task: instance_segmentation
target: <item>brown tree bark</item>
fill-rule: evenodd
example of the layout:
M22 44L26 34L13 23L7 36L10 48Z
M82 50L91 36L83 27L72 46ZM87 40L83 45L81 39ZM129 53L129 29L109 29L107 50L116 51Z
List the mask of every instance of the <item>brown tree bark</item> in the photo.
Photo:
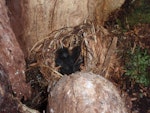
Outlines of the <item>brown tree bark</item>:
M74 27L84 22L82 21L90 20L94 22L99 25L103 25L110 13L120 7L124 2L124 0L72 0L22 0L16 0L10 1L12 0L7 0L7 4L9 8L9 15L11 20L11 24L14 31L20 43L21 47L26 55L34 44L38 41L42 39L53 30L57 30L64 27Z
M12 94L12 90L11 85L5 70L4 69L0 63L0 113L39 113L38 111L31 109L21 103L18 99L19 98L15 98Z
M12 30L10 26L9 18L7 14L7 9L5 5L5 0L0 0L0 65L2 65L6 71L6 72L9 77L8 77L12 87L12 89L14 93L18 98L22 98L24 96L26 98L28 98L30 95L30 88L25 82L25 65L24 56L22 50L21 50L19 45Z

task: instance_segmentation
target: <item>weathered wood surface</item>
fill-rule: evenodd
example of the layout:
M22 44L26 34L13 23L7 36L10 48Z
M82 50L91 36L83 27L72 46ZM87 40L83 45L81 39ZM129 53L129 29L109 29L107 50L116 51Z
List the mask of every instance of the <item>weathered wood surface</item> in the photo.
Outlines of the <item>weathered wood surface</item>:
M15 112L19 111L16 109L18 108L16 103L18 103L14 101L11 95L12 91L10 83L8 80L8 76L5 72L3 67L0 65L0 113L4 113Z
M13 92L18 98L22 98L24 95L24 98L28 98L30 95L30 88L25 82L25 63L24 56L22 50L21 50L19 45L11 28L10 25L9 19L7 13L7 9L5 5L5 0L0 0L0 65L2 65L6 71L7 75L12 87Z
M97 25L103 25L110 13L112 12L121 6L124 2L124 0L72 0L12 0L14 1L8 0L7 3L9 10L9 14L11 21L12 26L14 31L25 54L29 53L28 52L34 44L38 41L42 39L53 30L57 30L64 27L73 27L83 23L83 21L89 20L93 21Z

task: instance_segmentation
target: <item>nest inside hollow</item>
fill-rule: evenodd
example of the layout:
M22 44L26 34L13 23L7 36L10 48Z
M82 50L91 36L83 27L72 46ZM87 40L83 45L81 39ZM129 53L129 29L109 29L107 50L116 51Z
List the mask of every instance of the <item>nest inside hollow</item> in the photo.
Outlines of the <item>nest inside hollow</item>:
M117 37L112 36L114 35L109 34L107 30L100 26L96 26L92 23L90 22L86 22L76 27L68 27L57 30L53 32L48 35L43 39L37 42L32 48L30 52L28 60L27 74L27 81L31 83L31 85L38 93L35 97L39 98L40 96L39 95L46 92L45 89L51 89L54 85L64 74L68 75L77 71L84 71L88 72L91 71L95 73L103 76L107 78L109 78L115 74L115 76L117 76L116 71L120 76L120 72L118 68L119 67L120 67L118 60L115 53L117 41ZM41 99L37 99L38 103L43 100L41 96ZM37 87L38 85L38 88L34 88ZM41 89L40 91L38 90ZM36 100L35 98L34 101Z
M62 75L59 70L62 67L55 67L58 66L63 66L58 64L61 63L56 60L60 57L67 57L68 60L70 58L66 56L62 56L68 53L70 57L77 57L75 58L71 58L75 60L74 63L78 61L78 62L82 62L82 67L79 66L81 70L91 71L95 71L95 67L97 67L99 71L96 73L101 74L102 69L103 71L102 66L109 65L110 61L110 57L112 57L113 53L116 48L117 38L112 36L102 27L95 27L94 24L90 23L91 22L87 22L85 23L75 27L68 27L55 31L51 33L43 39L37 42L30 51L29 57L29 61L32 62L36 61L36 63L34 63L30 64L31 68L33 66L39 66L41 71L44 76L49 81L51 77L50 76L57 77L55 78L60 78ZM50 73L45 71L46 69L50 70ZM105 71L106 73L106 68Z

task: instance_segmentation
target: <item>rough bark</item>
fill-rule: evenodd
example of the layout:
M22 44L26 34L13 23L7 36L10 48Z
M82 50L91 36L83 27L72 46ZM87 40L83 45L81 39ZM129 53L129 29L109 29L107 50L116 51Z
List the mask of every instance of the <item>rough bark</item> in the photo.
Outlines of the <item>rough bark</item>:
M52 31L55 30L65 27L76 26L82 23L86 20L90 20L94 22L99 25L103 25L104 21L106 21L107 18L110 13L120 7L124 2L124 0L72 0L22 0L16 0L10 1L12 0L7 0L7 4L9 7L11 22L12 26L17 37L25 54L29 53L28 52L35 43L43 38Z
M5 0L0 0L0 63L4 68L5 69L12 87L12 89L14 93L18 98L22 98L24 96L26 98L30 96L30 88L25 82L25 71L24 73L25 68L25 64L23 52L21 50L13 32L10 26L9 18L8 17L7 13L7 9L5 5Z
M48 108L48 113L128 113L124 104L124 102L115 86L110 82L99 75L96 75L92 73L88 73L80 72L81 73L76 73L69 76L64 76L56 85L52 90L49 95L49 98L48 103L49 101Z
M10 82L8 78L8 74L7 76L6 72L2 66L1 64L0 66L0 113L38 113L40 112L31 109L21 103L17 98L13 97L12 92L12 88L10 84Z
M11 87L9 81L8 82L8 77L1 65L0 66L0 112L3 113L1 112L5 113L12 112L16 112L17 113L18 112L16 103L12 98L10 95L10 93L12 93Z

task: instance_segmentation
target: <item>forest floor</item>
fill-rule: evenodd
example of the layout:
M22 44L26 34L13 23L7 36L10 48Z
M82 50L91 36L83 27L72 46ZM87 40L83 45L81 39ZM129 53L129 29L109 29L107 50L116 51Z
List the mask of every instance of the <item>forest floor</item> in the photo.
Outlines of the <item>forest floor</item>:
M134 2L130 2L133 0L126 0L120 11L115 14L113 14L105 24L107 29L118 37L118 54L121 60L120 61L121 64L124 69L124 73L123 74L119 79L113 80L115 84L117 84L120 89L127 94L130 99L131 105L131 109L132 113L150 113L150 4L149 6L150 2L149 0L135 0Z
M115 26L107 28L108 29L113 33L118 36L118 47L119 55L121 58L121 63L124 68L125 68L125 72L119 79L115 80L114 81L122 91L127 93L128 97L130 98L131 106L132 113L150 113L150 83L149 85L150 77L150 24L138 24L140 25L135 25L135 26L131 28L126 31L124 31L117 26ZM126 68L129 64L133 67ZM129 76L126 75L126 72L129 72L130 70ZM137 48L141 48L140 49L137 53ZM147 67L144 65L142 64L145 64L148 63ZM137 74L135 74L137 70L138 71L140 72ZM129 56L129 52L130 50L131 54ZM137 62L142 62L141 64ZM142 81L137 81L140 79ZM139 58L137 61L136 58ZM146 77L147 75L147 78L143 78ZM133 65L137 64L136 65L136 66ZM144 50L144 54L143 52ZM143 71L142 69L143 67Z

